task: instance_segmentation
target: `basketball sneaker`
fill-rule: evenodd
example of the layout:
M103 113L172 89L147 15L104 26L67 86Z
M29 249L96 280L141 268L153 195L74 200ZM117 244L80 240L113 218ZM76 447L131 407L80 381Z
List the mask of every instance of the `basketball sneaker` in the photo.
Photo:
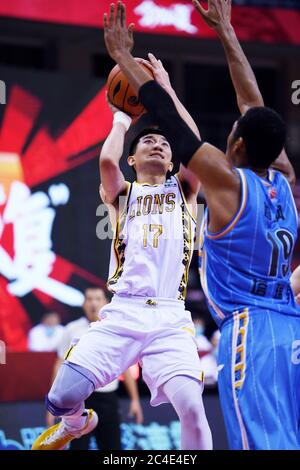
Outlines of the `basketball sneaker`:
M87 412L87 420L85 426L80 430L72 432L68 429L63 420L62 420L57 424L45 430L36 440L32 446L32 450L64 450L67 446L73 439L78 438L89 433L97 426L98 422L98 417L95 411L90 408Z

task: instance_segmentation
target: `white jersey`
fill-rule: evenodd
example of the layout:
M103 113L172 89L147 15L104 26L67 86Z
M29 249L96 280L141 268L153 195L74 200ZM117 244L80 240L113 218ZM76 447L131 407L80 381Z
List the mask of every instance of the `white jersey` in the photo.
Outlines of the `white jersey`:
M186 204L180 183L176 177L173 176L163 184L155 185L132 183L129 188L126 208L120 217L115 230L115 237L112 245L108 286L111 291L120 295L154 297L169 299L184 300L186 293L189 267L193 251L196 222Z

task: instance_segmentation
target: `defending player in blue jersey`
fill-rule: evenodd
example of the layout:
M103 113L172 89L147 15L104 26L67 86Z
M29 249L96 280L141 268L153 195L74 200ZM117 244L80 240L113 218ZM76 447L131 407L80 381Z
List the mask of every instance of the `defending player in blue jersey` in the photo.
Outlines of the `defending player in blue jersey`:
M105 20L105 39L108 52L119 65L137 92L143 104L164 131L169 141L177 151L175 157L196 174L201 181L209 210L203 225L202 256L201 269L203 286L213 315L221 329L219 368L219 384L222 405L231 448L236 449L299 449L300 395L300 365L294 350L300 339L300 311L295 303L290 285L290 263L297 234L297 215L288 180L279 172L271 168L278 165L282 171L293 173L283 150L286 134L284 122L275 111L264 107L253 73L236 39L230 23L230 0L209 0L209 11L204 11L196 0L194 4L209 24L217 30L223 42L238 95L238 100L245 114L235 123L228 139L226 155L215 147L196 138L178 114L172 100L155 81L151 80L133 58L130 52L133 44L132 26L128 29L125 23L125 6L119 2L116 20ZM239 89L235 77L243 77L243 84ZM245 69L249 75L245 83Z
M294 359L294 353L299 337L299 318L290 284L290 262L297 234L298 215L287 179L293 185L294 173L288 162L284 151L267 172L260 168L268 148L254 136L249 136L248 153L252 138L254 149L258 142L262 156L258 161L259 151L253 153L251 166L238 169L241 179L241 190L240 207L232 221L218 233L211 233L208 226L208 212L204 220L202 230L203 235L199 258L201 282L206 294L211 312L216 322L222 329L222 339L219 356L219 381L220 396L230 444L233 449L299 449L299 436L297 432L300 402L296 395L299 387L299 367ZM231 1L218 2L211 0L208 12L195 3L196 7L208 25L215 29L224 47L241 114L245 115L249 109L260 106L264 104L252 70L238 41L230 22ZM286 174L287 180L274 167Z

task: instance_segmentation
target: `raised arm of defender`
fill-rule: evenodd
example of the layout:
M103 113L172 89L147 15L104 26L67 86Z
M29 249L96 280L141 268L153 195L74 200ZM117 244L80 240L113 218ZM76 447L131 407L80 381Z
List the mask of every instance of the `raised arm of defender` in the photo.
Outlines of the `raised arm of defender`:
M126 12L124 3L118 2L116 14L112 4L109 16L104 14L104 36L107 49L110 55L118 64L141 99L146 108L155 120L166 132L168 140L173 143L178 160L194 172L203 185L204 192L211 211L210 228L216 230L223 228L232 218L238 209L240 192L240 182L239 178L221 151L207 143L203 144L195 135L179 115L171 98L158 84L154 82L133 58L130 52L133 46L132 24L126 28Z
M226 55L231 77L236 93L238 106L242 115L246 113L249 108L257 106L264 106L263 98L258 87L256 79L252 69L247 59L237 38L234 30L231 24L231 0L208 0L208 8L206 11L197 0L192 0L193 4L204 20L211 28L215 30L219 37L223 46Z
M149 76L132 57L131 52L134 43L133 38L133 25L126 26L126 12L125 5L118 1L116 12L114 4L110 6L109 15L104 14L104 36L107 49L110 55L119 65L133 87L138 93L141 86L149 80ZM178 98L168 79L168 75L161 62L155 58L154 54L149 54L149 58L155 79L166 91L172 99L179 114L196 136L200 138L200 134L196 124L186 109ZM189 203L196 204L196 196L199 190L200 185L199 180L195 177L191 171L181 167L178 176L182 183L186 182L190 190L186 196ZM189 195L192 199L189 201Z
M197 0L192 0L193 4L204 20L208 25L215 30L219 37L224 49L231 77L235 89L239 110L243 116L249 108L260 106L264 106L264 102L251 66L238 40L231 22L231 0L208 0L208 10L204 9ZM272 165L272 168L277 169L285 175L291 185L295 185L295 173L284 149Z
M151 52L148 56L150 63L146 61L148 66L150 65L156 82L168 93L172 99L179 114L196 136L200 139L200 132L194 120L177 96L177 95L171 84L168 72L165 69L162 62L155 57ZM178 178L184 187L183 189L188 203L194 205L194 210L196 210L196 197L200 188L200 183L197 177L189 170L182 165L181 164L178 174Z

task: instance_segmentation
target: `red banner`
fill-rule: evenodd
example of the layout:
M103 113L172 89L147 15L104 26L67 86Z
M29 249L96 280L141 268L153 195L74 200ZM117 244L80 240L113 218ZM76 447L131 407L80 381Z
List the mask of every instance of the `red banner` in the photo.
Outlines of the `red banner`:
M215 37L214 32L208 28L194 8L190 1L186 0L173 1L167 0L126 0L128 22L134 22L136 31L148 33L178 35L194 37L211 38ZM21 18L25 19L94 27L102 27L103 13L109 9L110 0L68 0L52 0L48 2L41 0L30 1L24 0L7 0L0 3L0 16ZM233 16L232 21L240 40L260 41L278 43L300 44L300 12L293 9L243 6L235 6L233 10Z
M0 366L0 380L1 384L0 393L0 402L30 401L37 400L43 400L51 385L52 373L57 354L53 352L9 352L6 358L6 364Z

